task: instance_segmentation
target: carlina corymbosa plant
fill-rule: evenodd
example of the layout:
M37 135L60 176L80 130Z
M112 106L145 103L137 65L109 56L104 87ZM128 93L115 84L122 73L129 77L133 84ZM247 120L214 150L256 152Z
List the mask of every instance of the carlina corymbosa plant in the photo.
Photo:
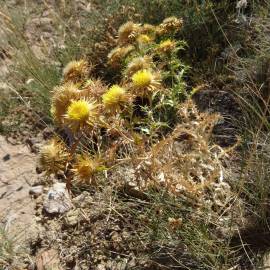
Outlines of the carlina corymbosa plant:
M62 83L52 89L51 114L62 135L52 139L40 150L40 163L47 175L63 176L69 192L76 192L87 189L101 190L108 184L115 192L119 190L139 198L153 198L153 205L164 198L172 203L163 202L162 207L170 212L163 216L162 212L152 220L160 219L166 232L172 234L186 234L190 228L185 221L191 220L198 224L204 223L227 229L230 210L237 211L237 205L231 205L234 196L230 186L224 179L223 161L231 149L224 149L214 144L211 138L213 127L221 119L219 115L199 112L190 96L201 87L195 87L191 92L187 91L185 80L186 71L189 67L181 60L181 51L185 49L187 43L175 38L181 29L183 21L175 17L165 19L160 25L139 24L130 21L119 28L116 47L108 54L107 65L108 73L116 74L111 81L104 81L91 73L92 65L84 59L68 63L64 69ZM177 212L170 211L173 204L177 207ZM189 209L183 214L178 208ZM226 207L231 207L229 211L225 211ZM146 208L148 212L153 210Z
M65 175L69 191L72 185L98 185L100 177L105 171L112 172L124 164L136 167L135 171L139 175L133 185L139 189L154 188L164 188L169 192L176 195L184 191L196 195L220 178L220 167L219 159L224 153L217 147L209 148L209 139L212 128L218 117L205 114L201 115L189 98L184 79L185 72L188 67L183 63L179 56L179 51L184 49L186 45L184 41L176 40L175 36L181 29L183 21L175 17L166 18L160 25L139 24L129 21L119 28L116 47L108 55L107 69L114 69L122 79L112 82L108 85L91 75L92 65L84 59L68 63L63 72L62 84L55 87L52 91L51 113L55 123L67 133L69 138L66 143L59 139L53 139L41 149L40 164L49 175L61 172ZM145 169L149 174L144 176Z

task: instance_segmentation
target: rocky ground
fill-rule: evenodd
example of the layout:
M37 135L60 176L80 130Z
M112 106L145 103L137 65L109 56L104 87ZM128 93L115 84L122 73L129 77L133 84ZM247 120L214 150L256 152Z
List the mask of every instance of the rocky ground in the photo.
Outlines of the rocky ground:
M87 192L70 196L64 184L55 179L50 179L36 172L37 158L36 154L32 153L31 148L21 144L12 145L1 135L0 140L0 226L0 269L35 269L39 270L56 269L89 269L90 260L94 265L92 269L130 269L136 265L134 254L120 255L123 251L130 250L133 226L126 221L115 217L115 213L111 213L116 208L111 188L91 194ZM7 248L7 243L12 248Z
M4 231L4 233L13 244L13 249L20 254L30 254L29 245L33 239L37 236L37 224L35 218L35 203L29 194L31 187L36 180L37 182L37 175L35 170L36 158L25 145L11 145L1 135L0 140L0 218L0 224Z
M50 249L35 249L36 244L42 231L44 230L39 217L36 215L38 198L42 193L46 194L49 190L40 185L44 177L38 175L36 171L37 161L37 150L44 136L44 132L38 135L38 130L33 124L33 120L37 125L38 120L34 118L30 110L26 108L14 108L14 115L4 118L3 127L12 127L12 131L8 137L0 136L0 269L34 269L35 265L39 269L50 269L53 267L57 268L59 264L57 251ZM17 1L10 0L3 3L9 7L18 7L17 12L21 8L22 13L30 12L26 20L26 36L29 40L33 51L38 59L43 57L40 44L42 40L52 41L53 34L50 19L47 18L50 11L50 2L46 5L40 5L39 1L35 2ZM0 27L0 89L1 93L0 100L5 99L10 97L9 78L12 70L11 66L15 63L13 58L12 49L5 38L5 29ZM17 124L17 119L22 122Z
M3 269L35 269L51 269L52 265L56 269L60 269L57 250L36 246L41 237L46 238L46 233L42 220L41 213L44 209L44 217L65 212L71 208L71 202L65 190L65 184L58 183L54 185L55 189L45 188L43 184L44 176L39 176L36 171L37 156L31 152L31 148L21 144L13 145L6 141L4 137L0 136L0 226L1 230L0 239L0 266L7 267ZM9 244L11 248L7 249L4 245L4 241ZM66 195L66 200L62 197Z

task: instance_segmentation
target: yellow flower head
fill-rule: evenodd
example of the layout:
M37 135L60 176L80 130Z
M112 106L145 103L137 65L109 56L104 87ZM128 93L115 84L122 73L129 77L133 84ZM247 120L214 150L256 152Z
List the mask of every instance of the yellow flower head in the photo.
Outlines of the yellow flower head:
M76 61L72 61L67 64L63 71L64 82L65 81L71 81L75 83L84 80L88 75L90 69L89 68L88 62L82 59L83 60Z
M170 39L168 39L166 40L161 42L158 47L157 50L159 53L166 54L171 53L176 47L176 42Z
M77 101L73 101L69 107L68 108L67 112L67 116L70 120L79 121L84 121L88 119L90 112L90 105L87 101L83 100L79 100Z
M153 75L151 71L146 69L144 69L136 72L132 77L132 81L135 87L140 88L148 87L153 79Z
M97 105L93 102L89 102L85 100L78 100L76 101L72 101L67 110L66 117L66 119L70 125L72 129L76 130L86 125L87 124L92 125L96 122L96 118L98 114L97 109Z
M48 174L55 173L63 172L64 171L68 155L68 154L65 149L64 145L60 140L56 139L52 139L49 143L41 147L39 161L41 166Z
M103 170L104 168L104 166L102 166L101 161L99 158L91 158L87 155L80 155L78 156L73 170L76 176L82 181L90 181L92 176L97 172Z
M129 45L130 46L122 47L118 47L112 50L108 55L108 64L114 68L118 68L122 66L121 65L126 56L135 48L133 46Z
M123 88L117 85L113 85L102 97L102 101L105 107L109 108L118 107L119 105L127 100L126 90Z
M132 43L136 38L139 33L140 29L140 25L135 23L131 21L130 21L120 26L120 27L118 31L118 42L120 45L124 45Z
M152 38L149 36L145 34L142 34L137 37L137 42L142 45L144 44L148 44L152 42Z
M153 91L157 90L159 86L160 87L161 86L158 74L152 73L150 70L144 69L136 72L132 77L133 88L133 92L139 96L143 96L148 95L148 90Z
M162 23L158 26L158 30L157 31L159 35L169 34L172 33L176 32L180 30L183 24L183 20L175 17L169 17L165 19L164 19Z
M75 84L71 82L68 82L60 86L56 87L55 87L53 91L52 102L51 112L53 117L58 123L62 123L63 121L63 116L65 115L66 111L72 100L76 100L80 98L81 94L80 90L78 90L78 88Z

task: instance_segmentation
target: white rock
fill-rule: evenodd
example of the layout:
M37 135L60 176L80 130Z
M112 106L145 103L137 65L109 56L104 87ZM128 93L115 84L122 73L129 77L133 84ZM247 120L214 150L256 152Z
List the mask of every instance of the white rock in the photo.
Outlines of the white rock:
M67 226L73 227L73 226L77 225L80 220L80 213L78 209L74 209L76 210L69 211L66 215L65 218L65 222Z
M31 195L38 196L42 194L44 189L42 185L37 185L39 186L34 186L30 188L29 193Z
M47 197L44 203L43 208L47 213L52 214L62 214L70 210L73 206L68 192L66 188L66 184L64 183L55 183L52 188L48 191Z

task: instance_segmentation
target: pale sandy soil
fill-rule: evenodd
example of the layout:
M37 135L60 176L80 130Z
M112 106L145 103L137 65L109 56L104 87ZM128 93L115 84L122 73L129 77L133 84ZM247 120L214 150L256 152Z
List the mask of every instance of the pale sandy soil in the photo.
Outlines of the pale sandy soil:
M4 137L0 136L0 223L7 236L14 244L14 249L27 253L28 251L29 244L37 234L35 216L35 202L29 195L29 190L31 186L37 179L37 175L35 171L36 162L36 158L25 145L12 145L7 142Z

